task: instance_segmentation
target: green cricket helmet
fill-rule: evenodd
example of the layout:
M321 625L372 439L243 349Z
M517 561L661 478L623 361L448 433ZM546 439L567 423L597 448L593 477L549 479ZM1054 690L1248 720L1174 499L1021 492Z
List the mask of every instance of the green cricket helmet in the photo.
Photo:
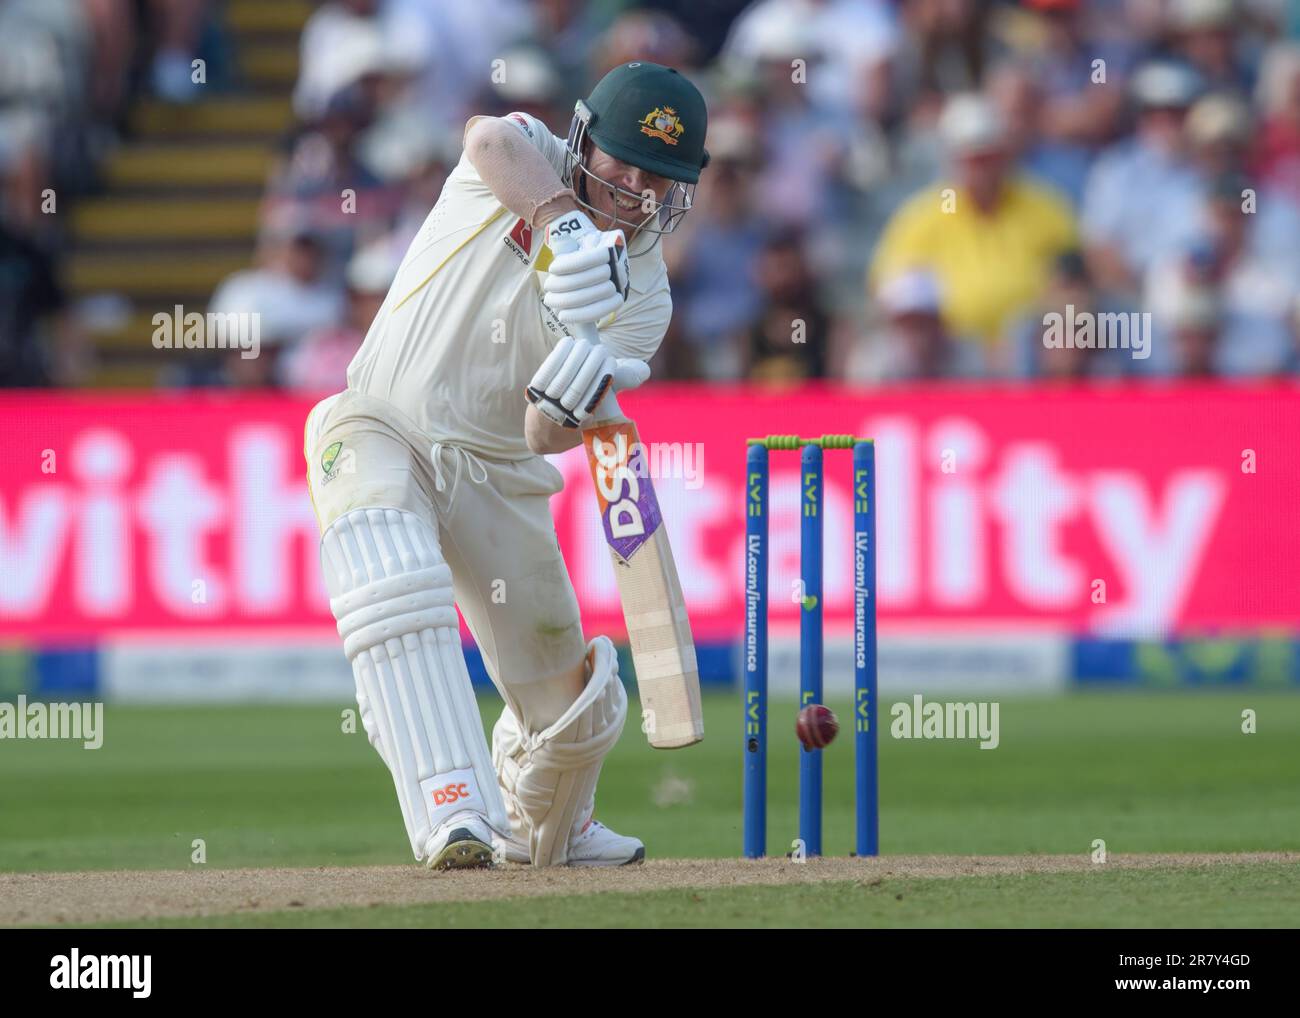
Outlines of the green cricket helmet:
M640 221L616 220L622 225L652 233L671 233L691 206L700 172L710 161L704 143L707 127L707 108L698 88L673 68L638 60L615 67L598 82L587 99L577 101L568 139L569 179L582 205L593 212L587 198L587 186L593 182L641 202L647 208L644 196L626 191L593 174L583 162L586 140L617 159L673 181L662 202L648 202L649 213Z

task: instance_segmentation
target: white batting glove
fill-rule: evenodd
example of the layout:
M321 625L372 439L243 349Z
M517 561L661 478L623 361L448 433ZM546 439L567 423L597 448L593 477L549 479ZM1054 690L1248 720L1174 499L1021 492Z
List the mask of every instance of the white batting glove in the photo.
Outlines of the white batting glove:
M547 228L547 243L555 253L543 284L543 300L564 324L570 326L597 322L622 306L628 294L629 276L626 243L622 230L598 232L587 216L580 212L571 212L550 223Z
M581 338L566 336L559 341L535 374L526 391L528 400L542 413L556 423L566 427L578 427L595 409L611 386L620 391L637 387L649 378L651 368L638 358L618 358L602 343L592 344Z

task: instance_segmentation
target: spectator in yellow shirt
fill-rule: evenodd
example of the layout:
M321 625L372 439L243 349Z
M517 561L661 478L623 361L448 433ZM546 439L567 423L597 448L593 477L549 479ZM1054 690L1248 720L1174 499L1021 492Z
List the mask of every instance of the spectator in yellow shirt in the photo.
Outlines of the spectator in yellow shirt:
M1007 327L1040 297L1057 256L1077 244L1075 222L1066 201L1050 190L1014 175L1006 129L996 109L983 97L971 94L952 97L939 120L939 133L952 162L953 181L929 187L905 202L887 223L869 273L873 291L885 280L910 270L927 269L937 276L944 298L944 318L950 331L990 345L998 343Z

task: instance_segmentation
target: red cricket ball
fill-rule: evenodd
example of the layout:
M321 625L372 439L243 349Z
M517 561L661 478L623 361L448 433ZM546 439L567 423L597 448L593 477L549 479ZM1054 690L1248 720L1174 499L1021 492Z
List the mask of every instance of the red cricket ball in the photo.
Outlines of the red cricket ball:
M804 748L809 750L822 748L832 742L840 728L833 712L822 704L811 704L800 710L796 720L796 733Z

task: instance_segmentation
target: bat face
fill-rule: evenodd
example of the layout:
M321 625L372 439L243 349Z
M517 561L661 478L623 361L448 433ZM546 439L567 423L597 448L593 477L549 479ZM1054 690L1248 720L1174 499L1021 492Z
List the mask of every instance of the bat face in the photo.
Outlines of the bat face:
M695 649L679 580L641 443L633 422L622 420L583 430L603 526L619 588L643 712L643 728L652 747L675 748L693 744L703 739L703 723Z

